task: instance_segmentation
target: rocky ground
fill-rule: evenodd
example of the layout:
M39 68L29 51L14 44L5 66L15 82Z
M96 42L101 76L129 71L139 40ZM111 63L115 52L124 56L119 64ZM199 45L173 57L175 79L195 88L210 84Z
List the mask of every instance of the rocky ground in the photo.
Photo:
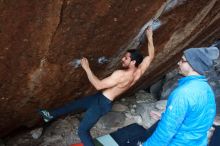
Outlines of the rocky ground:
M150 116L150 112L153 111L163 112L165 108L166 104L166 100L161 100L157 101L151 94L145 91L141 90L134 95L130 97L123 98L120 100L114 103L112 111L105 116L100 119L96 125L92 128L91 132L94 138L103 135L111 133L119 128L123 127L132 123L138 123L146 128L150 126L157 121L154 118ZM68 146L73 143L80 142L80 140L77 135L77 130L79 122L83 115L78 114L76 115L70 115L64 118L61 118L49 124L44 127L40 127L33 130L11 138L8 138L6 144L0 144L0 146ZM209 131L213 132L214 128ZM220 122L220 117L218 119ZM217 124L218 123L216 119Z
M151 94L145 91L141 90L134 95L129 97L123 98L115 102L113 106L112 111L105 116L100 119L96 125L92 128L91 132L94 138L96 137L110 133L118 129L119 128L123 127L132 123L138 123L142 125L147 128L153 124L156 120L150 117L150 110L161 111L165 110L166 100L157 101ZM72 143L75 143L80 141L77 135L77 130L79 122L83 115L77 114L79 115L71 115L64 118L61 118L51 123L45 127L40 127L33 130L14 137L7 139L7 146L68 146Z
M177 70L174 70L166 75L162 80L152 85L150 89L150 93L145 92L147 91L142 90L129 97L125 97L117 101L115 101L111 112L110 112L105 116L100 119L96 125L92 128L91 132L93 137L96 137L110 133L120 128L133 123L138 123L146 128L150 127L150 126L157 121L152 117L150 113L151 111L162 112L165 110L168 95L176 85L177 81L180 77L177 73ZM0 141L0 146L68 146L73 143L79 142L80 141L77 135L77 130L80 120L84 114L77 114L75 115L70 115L64 118L59 119L42 127L37 128L12 137L12 136ZM220 125L220 66L220 58L215 63L214 67L211 71L207 73L210 85L212 86L214 90L216 95L217 111L217 115L214 123ZM212 127L209 132L209 138L214 130Z

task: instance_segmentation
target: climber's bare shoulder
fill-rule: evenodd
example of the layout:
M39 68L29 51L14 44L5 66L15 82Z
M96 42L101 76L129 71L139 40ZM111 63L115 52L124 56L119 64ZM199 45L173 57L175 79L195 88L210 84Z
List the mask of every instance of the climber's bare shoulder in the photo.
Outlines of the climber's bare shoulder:
M136 81L140 78L141 72L139 71L135 72L131 72L126 70L118 70L120 71L116 71L117 79L116 84L114 86L104 89L103 92L104 95L111 100L113 100L121 94L128 90L131 86L133 86Z

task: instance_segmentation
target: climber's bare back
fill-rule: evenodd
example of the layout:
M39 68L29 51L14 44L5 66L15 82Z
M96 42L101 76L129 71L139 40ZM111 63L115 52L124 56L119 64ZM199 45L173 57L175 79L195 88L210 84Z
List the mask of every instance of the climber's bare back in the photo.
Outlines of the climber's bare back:
M134 85L139 78L140 78L141 74L140 70L139 69L135 69L137 70L133 72L133 71L122 70L118 70L113 73L113 74L118 77L116 77L117 82L115 86L108 88L103 90L103 95L104 95L108 98L113 101L115 98L127 90L133 85Z

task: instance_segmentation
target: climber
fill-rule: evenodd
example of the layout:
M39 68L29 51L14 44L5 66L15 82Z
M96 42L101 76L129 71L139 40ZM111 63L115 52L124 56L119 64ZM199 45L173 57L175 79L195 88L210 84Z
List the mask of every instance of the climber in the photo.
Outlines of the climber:
M82 98L78 100L75 100L59 108L51 110L40 110L39 113L43 118L46 123L62 115L73 112L79 109L83 109L86 110L84 117L80 123L78 134L82 142L86 146L94 146L90 133L90 129L94 126L99 119L101 117L111 110L112 106L112 101L121 94L130 88L144 73L148 68L154 57L153 32L151 26L145 30L145 34L148 40L148 53L149 55L143 58L143 57L139 50L128 50L124 56L121 60L123 69L114 71L110 76L105 78L101 80L96 77L91 70L87 58L81 58L81 66L85 71L90 82L99 92L93 95Z
M181 59L178 63L180 73L181 73L184 77L178 81L178 85L172 92L169 96L165 112L161 116L158 125L153 133L143 144L143 146L172 146L176 145L187 146L203 146L207 145L207 132L212 125L215 117L216 112L215 97L213 91L207 81L206 77L204 76L206 71L208 71L213 64L214 59L217 59L219 55L219 45L203 48L192 48L185 50L183 55ZM152 113L152 115L156 116L156 113Z

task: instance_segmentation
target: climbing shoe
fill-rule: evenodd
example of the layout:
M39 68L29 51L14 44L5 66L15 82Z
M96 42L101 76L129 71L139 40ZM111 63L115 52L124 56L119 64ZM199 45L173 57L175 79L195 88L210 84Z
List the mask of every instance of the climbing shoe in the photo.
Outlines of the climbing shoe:
M53 118L52 114L51 116L50 113L46 110L39 110L38 112L42 117L45 122L48 122L52 120Z

